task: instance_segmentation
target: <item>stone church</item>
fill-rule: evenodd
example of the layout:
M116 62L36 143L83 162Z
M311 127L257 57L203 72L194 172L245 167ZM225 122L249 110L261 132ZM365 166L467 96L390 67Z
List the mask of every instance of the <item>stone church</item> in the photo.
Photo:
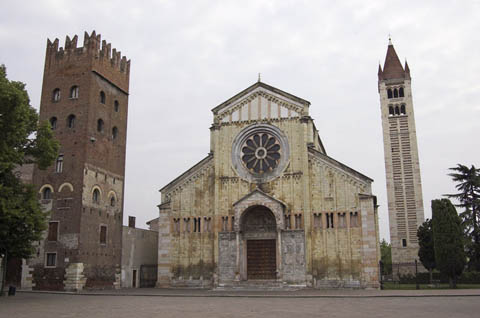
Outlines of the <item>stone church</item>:
M159 209L158 287L174 286L237 287L259 284L278 287L301 286L320 288L338 287L375 288L379 287L379 236L376 198L371 191L372 179L328 156L317 130L309 114L310 102L259 81L213 109L209 155L162 188Z

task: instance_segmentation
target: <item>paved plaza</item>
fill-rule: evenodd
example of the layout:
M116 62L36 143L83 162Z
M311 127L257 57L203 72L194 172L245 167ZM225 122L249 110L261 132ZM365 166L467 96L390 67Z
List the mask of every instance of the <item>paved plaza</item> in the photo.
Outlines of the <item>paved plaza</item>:
M84 318L97 317L133 318L142 317L182 317L252 317L273 318L328 317L409 317L478 317L480 310L480 296L478 291L461 292L457 294L446 293L421 297L404 297L410 294L380 294L355 292L343 296L327 293L322 295L311 293L266 293L215 293L204 291L196 291L187 296L181 292L161 295L152 291L150 295L141 295L138 291L108 295L90 293L83 295L39 293L19 293L11 297L0 297L0 317L14 318L19 317L80 317Z

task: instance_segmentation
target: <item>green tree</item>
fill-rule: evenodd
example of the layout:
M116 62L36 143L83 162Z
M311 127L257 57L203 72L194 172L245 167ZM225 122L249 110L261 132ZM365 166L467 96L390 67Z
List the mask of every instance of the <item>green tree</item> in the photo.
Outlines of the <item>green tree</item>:
M426 269L429 270L430 276L430 284L432 281L432 272L436 267L435 256L434 243L432 223L432 219L428 219L417 229L417 235L419 244L419 248L418 255L421 262Z
M392 261L391 248L391 244L385 241L383 238L380 244L381 259L383 266L382 276L383 275L388 275L392 274Z
M460 193L447 195L447 197L456 199L460 202L456 206L466 209L459 215L462 217L466 238L466 248L469 260L469 268L480 271L480 230L479 226L480 220L480 169L475 168L473 164L470 168L461 164L457 164L457 167L448 169L455 172L449 174L456 183L455 187Z
M46 216L42 211L32 186L23 184L14 171L16 167L31 163L37 164L40 169L44 169L51 165L58 153L59 143L54 139L48 123L39 123L36 111L31 107L28 95L25 89L25 84L7 79L5 66L1 64L0 69L0 255L3 261L3 276L5 281L7 257L15 257L28 258L33 253L32 242L39 240L46 226L45 222ZM3 283L0 291L3 295Z
M463 238L463 231L460 218L453 204L447 199L432 200L432 221L435 255L436 265L440 272L449 277L451 288L456 288L456 278L462 273L466 263Z

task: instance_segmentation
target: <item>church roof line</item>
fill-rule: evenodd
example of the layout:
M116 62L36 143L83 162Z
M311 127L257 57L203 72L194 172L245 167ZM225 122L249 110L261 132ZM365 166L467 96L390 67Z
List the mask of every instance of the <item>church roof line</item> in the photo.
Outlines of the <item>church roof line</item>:
M189 169L160 189L159 192L162 192L178 183L180 181L186 178L191 176L197 169L203 166L208 163L212 158L213 160L213 154L209 153L205 158L201 160Z
M367 176L359 172L340 162L312 148L308 148L309 152L314 156L331 164L349 173L357 178L367 182L373 182L374 180Z
M260 87L273 92L284 97L292 100L303 105L308 106L310 105L310 102L291 94L269 85L265 83L259 81L250 86L212 109L213 114L217 114L221 110L226 107L230 105L241 97L251 92Z

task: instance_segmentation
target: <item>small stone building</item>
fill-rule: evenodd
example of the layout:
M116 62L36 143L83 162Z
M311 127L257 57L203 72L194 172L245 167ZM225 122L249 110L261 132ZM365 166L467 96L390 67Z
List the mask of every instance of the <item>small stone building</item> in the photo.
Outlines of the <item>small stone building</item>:
M372 195L371 184L373 180L328 156L309 112L310 102L259 81L213 109L213 123L211 127L210 153L205 158L160 190L162 202L159 206L158 279L157 286L199 286L210 287L247 286L260 283L276 286L306 286L318 288L344 287L357 288L377 288L379 254L376 197Z

